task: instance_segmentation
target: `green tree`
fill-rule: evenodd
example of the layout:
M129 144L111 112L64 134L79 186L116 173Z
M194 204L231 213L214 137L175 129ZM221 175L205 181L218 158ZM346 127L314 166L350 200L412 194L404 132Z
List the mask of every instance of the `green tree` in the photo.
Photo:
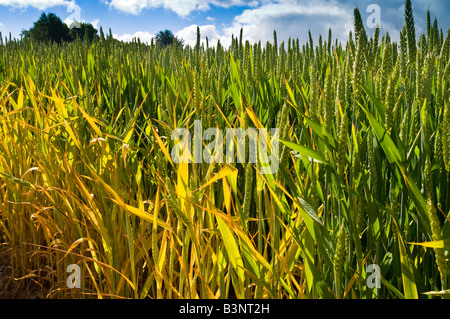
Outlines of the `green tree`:
M88 23L79 23L79 26L71 25L70 34L73 39L79 38L83 40L88 39L91 43L94 39L98 38L98 30L94 28L92 24Z
M21 35L25 38L29 38L35 41L44 42L53 42L60 43L64 41L70 41L73 39L70 33L70 30L66 24L62 22L60 18L53 13L45 14L47 13L42 13L38 21L34 22L33 27L28 30L24 30Z
M184 45L184 41L183 40L176 37L170 30L166 29L166 30L158 32L155 37L156 43L164 47L171 45L176 42L178 46L182 46Z

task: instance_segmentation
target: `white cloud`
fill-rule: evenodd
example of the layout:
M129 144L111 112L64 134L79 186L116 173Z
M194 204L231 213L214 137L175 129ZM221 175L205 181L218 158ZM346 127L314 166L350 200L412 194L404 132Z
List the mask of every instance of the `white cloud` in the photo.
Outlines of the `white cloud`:
M21 9L25 10L31 7L40 10L45 10L49 8L58 6L62 6L66 7L68 13L71 13L63 22L69 26L76 21L81 22L86 22L83 20L81 20L81 8L77 5L75 0L0 0L0 6L5 6L10 7L14 9Z
M247 6L254 7L258 5L262 2L267 2L267 0L240 0L210 0L209 2L214 5L219 7L228 8L232 6Z
M265 0L259 2L258 6L245 10L239 15L235 16L232 22L220 29L214 24L200 26L202 43L207 36L211 46L215 46L218 40L226 47L230 45L232 35L238 36L242 27L244 41L248 40L252 43L261 41L263 45L268 41L273 41L273 31L276 29L279 42L292 38L298 38L303 42L307 40L309 29L316 40L320 33L325 38L328 33L328 28L332 29L333 37L343 41L347 41L349 31L353 29L353 6L345 5L334 0L280 0L276 2ZM190 25L175 33L177 37L182 38L186 44L195 45L197 25ZM228 5L243 4L240 0L234 1L223 1L222 6ZM214 23L214 18L208 17L207 20ZM251 3L255 5L255 1L247 1L247 5Z
M209 10L211 5L212 5L224 8L228 8L232 6L241 6L246 5L252 7L258 5L261 1L253 0L172 0L168 1L164 0L102 0L112 8L117 10L136 15L142 11L147 9L162 8L170 10L182 17L187 17L192 11L205 11Z
M91 25L96 29L98 29L99 24L100 20L101 19L96 19L92 21L91 20Z
M333 0L328 1L322 0L317 1L307 0L300 1L290 0L281 0L276 3L268 2L257 7L245 10L239 15L235 17L232 24L224 28L222 37L227 40L221 41L225 44L228 44L232 35L238 36L241 28L243 29L243 38L253 43L261 41L264 45L266 41L273 41L273 31L276 30L279 41L291 38L298 38L303 42L307 40L309 30L311 30L313 37L317 38L320 33L323 36L327 36L329 27L333 33L333 37L342 40L348 39L348 33L353 27L353 10L348 9Z
M210 46L215 46L220 38L221 43L225 37L220 35L215 25L204 25L200 26L199 25L201 37L201 40L204 44L208 36L208 41ZM187 44L191 46L195 46L197 39L197 25L190 25L175 33L176 37L183 39L185 44Z
M215 25L201 25L200 30L202 43L206 41L206 37L208 37L209 45L211 46L215 46L218 40L226 42L226 37L220 35ZM184 44L192 46L195 46L196 42L197 34L197 25L191 25L184 28L173 34L177 37L184 40ZM127 42L131 42L133 39L138 38L143 42L150 43L152 39L156 36L146 31L139 31L132 34L122 34L124 35L113 34L113 37L121 41Z
M238 36L242 27L244 40L249 40L252 44L260 40L264 46L266 41L273 41L273 31L277 30L278 42L285 41L290 37L294 39L299 38L302 43L308 41L308 33L310 29L315 41L320 34L326 39L330 27L334 38L344 42L348 40L349 31L353 29L353 13L355 6L359 7L364 22L369 15L366 11L367 6L374 0L176 0L172 1L156 0L101 0L108 4L111 8L133 14L138 14L144 10L155 8L164 8L184 17L195 11L207 11L212 6L227 8L234 6L245 6L249 7L236 16L226 25L216 26L216 19L210 16L206 18L209 24L200 26L203 43L207 35L211 46L215 45L219 39L225 47L230 45L232 35ZM403 25L404 0L395 0L388 3L380 4L382 33L388 31L394 41L398 40L398 34ZM426 7L428 3L434 19L434 12L446 12L450 5L450 1L428 0L417 0L413 3L417 20L416 26L419 31L424 24L419 16L426 12ZM197 25L190 25L174 33L187 44L195 46ZM127 34L117 37L127 41L137 36L150 40L153 35L143 31L132 34ZM367 32L371 34L374 30L367 28ZM444 27L445 31L448 27L448 23Z
M169 1L159 0L111 0L105 2L111 7L118 10L136 15L142 11L146 9L159 8L163 8L171 10L178 14L180 17L185 17L194 11L204 11L209 9L208 2L207 0L194 0L190 1L182 0L173 0Z
M141 42L148 43L150 43L152 38L156 37L155 36L155 35L150 33L146 31L139 31L132 34L125 34L121 35L113 34L113 37L121 41L127 42L131 42L132 40L136 38L136 39L139 38Z
M276 30L279 41L286 40L290 37L293 38L300 38L303 42L307 40L309 29L316 39L320 33L324 38L328 33L328 29L331 28L333 32L333 37L343 41L347 40L349 31L353 29L353 8L342 6L338 4L335 0L304 0L300 1L290 0L279 0L276 4L271 1L266 1L258 6L245 10L239 15L235 16L231 24L220 29L213 24L199 26L203 44L207 36L211 46L216 45L218 40L226 47L230 46L232 35L238 36L242 27L244 41L249 39L250 43L261 41L264 46L266 41L273 41L273 31ZM176 36L184 40L185 44L194 46L196 42L197 33L197 25L191 25L182 29L175 33ZM207 21L214 21L214 18L208 17Z
M3 27L3 23L0 22L0 28Z
M240 29L243 28L244 40L248 40L253 43L259 41L265 42L273 40L273 31L277 30L278 39L299 38L303 41L307 40L309 29L316 39L320 33L325 37L328 33L328 28L332 29L333 37L343 41L347 41L349 31L353 29L353 10L355 5L360 6L361 13L365 14L365 8L372 0L174 0L170 1L160 0L102 0L112 8L132 14L138 14L144 10L155 8L163 8L173 11L181 17L186 17L194 11L207 11L212 6L227 8L244 5L250 7L235 17L230 23L219 30L214 24L216 19L210 16L206 18L210 25L201 26L202 40L207 36L211 43L215 43L219 38L223 45L228 46L231 42L231 35L239 35ZM175 33L188 44L195 44L196 36L196 26L189 26ZM385 26L395 31L392 24L387 23ZM383 8L383 13L387 12L389 8ZM402 6L392 5L397 9ZM386 15L389 19L392 15Z
M61 0L0 0L0 5L5 6L22 9L27 9L28 7L32 7L40 10L44 10L51 7L60 6L65 6L67 7L71 5L75 4L75 1Z
M306 39L309 29L315 37L319 34L326 35L331 26L335 37L344 38L348 36L348 32L352 26L352 15L353 11L348 11L340 5L333 1L313 1L308 0L297 3L293 1L281 1L278 3L270 3L255 9L246 10L240 15L235 18L234 25L226 31L229 33L232 32L236 34L236 28L243 27L244 37L253 42L258 40L265 41L273 39L273 31L277 29L277 34L280 39L286 39L289 37Z

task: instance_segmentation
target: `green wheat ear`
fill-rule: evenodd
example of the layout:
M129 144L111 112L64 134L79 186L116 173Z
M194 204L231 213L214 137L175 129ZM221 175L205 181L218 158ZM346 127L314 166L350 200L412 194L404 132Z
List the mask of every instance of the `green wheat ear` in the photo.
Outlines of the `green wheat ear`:
M431 223L432 237L433 241L440 241L443 239L442 235L442 231L441 224L439 220L436 208L430 195L427 200L427 205ZM445 255L443 248L434 248L436 261L436 262L444 286L448 277L447 263ZM425 169L427 170L426 174L430 174L428 168ZM430 163L425 165L430 166Z
M192 222L189 218L183 211L180 206L177 197L174 187L170 178L167 177L165 182L167 187L168 193L164 196L167 202L172 209L175 213L176 215L191 232L193 233L193 227Z
M337 163L338 169L338 175L341 186L345 184L345 174L346 160L346 156L348 149L347 141L348 133L348 126L349 122L348 119L347 110L344 109L342 120L339 129L338 157Z
M336 250L335 248L334 263L334 273L336 282L338 299L339 298L341 298L341 290L340 292L341 286L341 278L342 273L346 247L345 242L346 235L345 228L343 223L342 222L337 235Z
M367 140L367 153L368 165L370 180L373 197L376 194L378 185L376 166L375 152L374 147L374 140L372 132L369 133Z
M357 44L360 40L361 42L361 50L362 50L361 54L364 58L368 57L368 41L367 36L359 9L355 7L354 12L354 17L355 37L355 41Z
M353 76L352 80L353 90L353 99L357 100L360 96L360 86L362 83L363 75L362 70L364 55L364 44L363 40L360 36L357 40L356 45L357 45L354 59L353 68ZM355 109L358 113L359 108Z
M397 64L389 79L386 92L385 109L385 128L388 134L390 134L394 123L394 117L395 119L394 113L396 105L397 99L396 92L397 94L397 84L399 73L399 64Z
M253 186L253 166L251 163L247 163L249 164L246 164L245 173L244 199L243 208L243 214L239 217L241 217L241 221L244 229L246 232L248 228L248 219L250 215L250 210L252 202Z
M416 37L414 20L413 11L412 7L411 0L406 0L405 7L405 12L404 16L407 33L407 38L409 57L410 64L414 63L417 51L416 42Z
M450 103L446 103L444 109L444 113L442 125L442 135L441 139L442 143L442 150L445 166L447 173L450 173Z

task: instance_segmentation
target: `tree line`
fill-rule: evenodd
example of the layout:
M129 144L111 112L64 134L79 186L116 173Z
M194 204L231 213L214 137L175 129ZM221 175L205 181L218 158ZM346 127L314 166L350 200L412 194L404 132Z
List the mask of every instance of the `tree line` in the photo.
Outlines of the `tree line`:
M69 26L60 19L56 14L43 12L40 17L29 30L23 30L21 33L21 39L29 39L36 42L48 42L60 44L64 42L71 42L77 39L86 40L91 42L103 35L102 29L100 27L100 36L98 30L90 23L79 22L73 23ZM155 36L154 43L166 47L175 43L179 46L184 46L184 41L173 34L170 30L166 29L158 32Z

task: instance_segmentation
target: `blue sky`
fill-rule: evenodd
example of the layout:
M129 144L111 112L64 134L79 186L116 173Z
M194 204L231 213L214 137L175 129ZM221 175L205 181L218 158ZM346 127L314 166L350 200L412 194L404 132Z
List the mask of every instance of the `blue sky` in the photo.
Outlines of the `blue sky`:
M348 37L348 32L352 29L353 10L355 6L359 7L365 22L379 15L382 33L388 31L394 40L398 40L398 35L403 25L404 0L379 1L373 0L217 0L92 0L0 0L0 30L5 38L11 31L12 37L18 37L23 29L29 29L42 12L53 12L69 24L72 19L91 23L98 29L101 25L106 34L110 28L116 38L126 41L138 36L143 41L149 42L152 36L160 30L169 29L190 44L195 43L196 35L196 27L200 26L202 37L207 37L213 46L220 38L221 44L228 45L232 34L237 35L242 27L245 39L251 42L273 40L273 29L277 30L279 42L291 38L299 38L301 42L305 42L310 29L315 39L320 34L327 36L329 27L333 32L333 37L345 42ZM439 25L445 34L450 26L450 0L412 0L418 34L422 33L426 26L426 10L430 10L432 19L438 18ZM376 5L375 11L368 11L369 5ZM371 32L370 24L366 24L367 32Z

